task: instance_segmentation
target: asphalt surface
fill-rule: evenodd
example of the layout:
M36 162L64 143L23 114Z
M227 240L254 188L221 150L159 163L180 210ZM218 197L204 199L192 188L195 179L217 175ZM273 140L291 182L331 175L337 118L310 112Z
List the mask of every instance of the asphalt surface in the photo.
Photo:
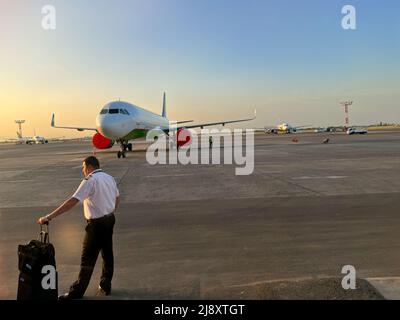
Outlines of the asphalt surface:
M301 288L305 298L314 285L297 286L299 279L340 278L343 265L354 265L358 278L400 276L400 196L400 131L354 136L339 134L301 134L294 136L255 135L255 172L248 176L235 176L235 165L148 165L143 144L136 145L137 152L129 153L127 159L116 159L117 148L97 153L105 171L116 177L122 197L122 204L117 216L114 241L116 264L112 299L196 299L237 297L237 287L246 287L262 283L289 281L297 288L296 298L301 298ZM73 193L81 180L81 161L93 152L90 143L76 142L64 142L45 145L0 145L0 299L15 299L17 288L17 246L37 237L39 228L35 221L39 216L47 214ZM80 205L70 212L52 221L50 239L56 248L60 293L66 291L77 275L85 223ZM86 296L93 299L99 281L101 264L100 258ZM251 290L243 298L261 298ZM325 138L330 138L330 144L321 144ZM320 279L315 281L315 288L321 285ZM266 294L262 298L280 298ZM322 292L320 298L330 298Z

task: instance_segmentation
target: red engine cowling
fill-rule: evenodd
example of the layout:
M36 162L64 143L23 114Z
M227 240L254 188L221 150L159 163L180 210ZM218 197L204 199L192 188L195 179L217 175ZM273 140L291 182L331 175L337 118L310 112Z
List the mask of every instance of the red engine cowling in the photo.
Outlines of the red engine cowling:
M184 128L182 128L177 131L177 146L180 147L190 144L191 139L191 135L190 131Z
M114 141L111 140L105 137L99 133L97 133L93 136L92 141L93 145L98 149L102 150L111 148L114 144Z

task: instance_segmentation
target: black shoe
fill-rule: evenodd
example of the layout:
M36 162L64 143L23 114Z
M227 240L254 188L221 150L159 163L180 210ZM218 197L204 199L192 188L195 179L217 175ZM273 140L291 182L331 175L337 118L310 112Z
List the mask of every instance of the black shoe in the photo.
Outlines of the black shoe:
M111 289L109 290L105 290L99 285L96 295L97 296L107 296L111 294Z
M66 293L61 295L58 297L58 300L69 300L82 299L82 296L79 296L73 295L70 293Z
M71 300L73 299L70 295L69 293L67 293L60 295L58 298L58 300Z

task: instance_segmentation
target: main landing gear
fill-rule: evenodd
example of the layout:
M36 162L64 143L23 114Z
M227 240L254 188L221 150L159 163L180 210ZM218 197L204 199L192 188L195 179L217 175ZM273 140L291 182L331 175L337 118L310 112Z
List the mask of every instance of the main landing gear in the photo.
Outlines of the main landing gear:
M120 143L121 149L117 154L118 159L122 158L126 158L126 151L132 152L133 147L132 143L128 143L122 142Z

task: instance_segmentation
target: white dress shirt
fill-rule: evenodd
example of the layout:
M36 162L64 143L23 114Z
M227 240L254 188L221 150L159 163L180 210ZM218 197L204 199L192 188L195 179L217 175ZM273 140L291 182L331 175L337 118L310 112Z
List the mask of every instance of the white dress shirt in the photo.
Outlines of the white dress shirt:
M114 212L116 203L116 198L120 195L114 178L99 169L92 172L84 179L72 197L83 203L84 209L84 215L87 220L100 218Z

